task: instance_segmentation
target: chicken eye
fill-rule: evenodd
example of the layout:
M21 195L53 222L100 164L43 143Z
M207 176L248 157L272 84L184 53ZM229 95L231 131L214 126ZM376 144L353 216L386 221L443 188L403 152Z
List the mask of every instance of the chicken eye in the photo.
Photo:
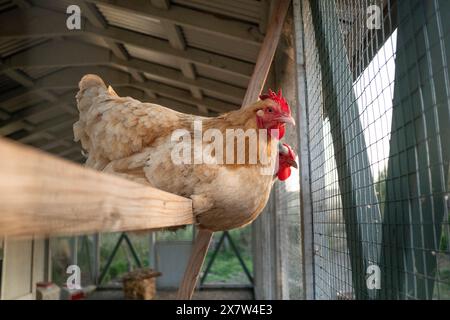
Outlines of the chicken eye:
M273 109L269 107L267 110L270 114L271 113L273 112Z

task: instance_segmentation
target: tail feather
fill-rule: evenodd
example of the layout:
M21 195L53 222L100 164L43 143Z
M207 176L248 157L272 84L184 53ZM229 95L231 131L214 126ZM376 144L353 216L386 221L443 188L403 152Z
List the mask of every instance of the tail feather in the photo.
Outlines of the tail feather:
M73 128L75 141L81 141L83 149L89 152L91 148L91 142L89 136L86 131L88 122L95 118L99 111L96 107L98 103L96 102L98 97L105 94L107 95L118 96L111 87L108 89L103 81L99 76L92 74L88 74L83 76L79 83L79 91L76 96L79 113L79 120L74 124Z
M106 86L104 82L99 76L92 74L88 74L84 76L83 76L80 82L79 83L79 87L80 91L83 91L89 88L94 87L101 87L105 89L106 89Z

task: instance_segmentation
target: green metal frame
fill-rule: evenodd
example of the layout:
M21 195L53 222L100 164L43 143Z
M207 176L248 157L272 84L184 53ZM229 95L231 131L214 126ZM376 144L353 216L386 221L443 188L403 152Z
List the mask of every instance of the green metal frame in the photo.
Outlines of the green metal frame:
M214 250L212 255L202 276L200 282L200 286L203 286L209 273L211 268L213 265L218 253L224 242L225 238L228 239L233 251L238 259L240 264L242 267L249 281L253 286L254 282L253 277L250 271L246 265L240 254L238 249L228 231L224 231L221 236L217 245Z
M126 233L125 232L120 235L120 236L109 258L108 259L106 264L98 279L98 281L97 285L100 285L103 281L117 252L119 248L123 241L125 241L130 251L137 266L140 268L142 267L142 264L133 246L131 241Z

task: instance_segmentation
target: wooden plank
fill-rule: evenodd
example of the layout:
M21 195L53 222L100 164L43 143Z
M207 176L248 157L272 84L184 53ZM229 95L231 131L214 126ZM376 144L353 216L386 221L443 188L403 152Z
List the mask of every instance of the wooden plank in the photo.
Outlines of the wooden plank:
M268 31L256 63L255 70L251 79L241 108L245 108L250 102L257 100L263 88L276 50L281 32L282 26L290 4L290 0L279 0L275 5L277 9L274 13L269 24ZM190 299L194 292L199 273L203 264L211 240L214 232L200 229L196 239L188 266L178 292L178 299Z
M267 78L270 68L278 43L279 38L281 34L283 23L290 5L291 0L279 0L274 7L275 8L270 19L266 36L265 36L263 44L259 53L255 67L245 96L243 102L243 106L244 108L257 100L263 88Z
M311 162L309 139L309 130L308 107L306 79L306 68L304 50L304 41L306 37L303 27L302 4L302 0L293 0L293 7L295 38L296 67L297 79L297 99L299 107L297 114L299 145L298 149L300 166L300 190L301 224L302 258L303 298L309 300L314 300L315 296L314 269L314 244L313 221L313 212L311 188L311 171L310 160Z
M162 228L190 224L194 223L191 200L110 175L94 171L54 157L31 148L19 145L0 138L0 154L8 156L0 157L0 202L2 206L0 214L0 236L48 236L86 234L100 232L113 232Z
M187 270L186 270L178 292L177 299L184 300L191 299L202 267L214 232L203 229L199 229L191 254L188 264Z
M0 299L3 300L31 299L32 293L32 284L31 279L33 268L32 269L33 251L33 239L13 239L5 238L4 245L4 257L2 268L1 294Z

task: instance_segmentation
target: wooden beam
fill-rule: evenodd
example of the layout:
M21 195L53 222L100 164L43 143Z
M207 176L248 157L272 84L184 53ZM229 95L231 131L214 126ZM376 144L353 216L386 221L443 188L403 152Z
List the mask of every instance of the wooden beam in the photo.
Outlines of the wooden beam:
M243 104L240 108L244 108L251 102L257 100L263 88L277 47L285 17L287 13L290 4L290 0L278 0L275 5L276 9L274 12L269 24L267 34L257 60L254 72L245 96ZM213 232L206 230L199 230L194 246L192 250L190 259L181 284L178 293L178 299L190 299L194 292L199 273L203 264L211 240L213 236Z
M170 44L175 48L181 50L186 50L186 44L180 27L179 27L172 22L166 21L160 21L161 25L165 31L169 40ZM194 80L196 77L196 73L193 64L189 62L183 61L180 64L180 68L182 72L185 77ZM166 10L170 10L170 1L166 0L152 0L151 3L155 6L162 9ZM202 100L203 96L202 92L197 88L190 87L191 95L195 98ZM208 115L208 108L198 103L197 107L200 113L204 115Z
M136 87L145 90L149 90L178 101L196 105L201 103L216 112L225 112L237 109L235 105L217 99L211 98L198 99L191 96L186 90L177 88L153 81L149 80L143 82L139 82L131 79L128 73L110 68L102 67L97 67L93 68L78 68L74 69L68 68L55 72L50 75L36 81L33 90L64 89L73 89L77 87L78 83L82 76L88 73L94 73L100 76L110 85L114 87L129 86Z
M281 34L283 23L291 2L290 0L279 0L274 5L274 9L270 18L266 36L265 36L263 44L259 53L255 67L245 96L243 102L243 107L249 106L252 102L257 100L264 86L264 84L267 78L278 43L279 38Z
M100 6L114 8L133 14L149 18L156 19L163 22L168 22L180 26L203 32L209 33L219 38L225 38L236 41L238 43L244 43L252 45L258 48L261 44L263 37L259 32L258 28L248 23L219 18L213 14L203 12L172 4L169 11L155 6L156 2L152 2L153 6L147 3L143 4L141 0L87 0ZM74 0L75 4L81 0Z
M104 18L95 5L86 1L79 1L78 4L80 6L81 10L86 17L89 22L95 27L103 29L107 29L108 25L107 21ZM121 59L126 60L130 59L128 53L122 44L121 44L109 39L104 40L115 56ZM145 80L141 73L135 70L128 70L131 74L135 80L142 82Z
M27 75L20 71L11 68L3 70L4 74L10 78L21 84L25 88L33 89L35 86L35 81ZM58 101L58 97L52 93L48 91L44 90L39 90L35 92L44 99L51 102L55 102ZM63 102L63 107L70 113L71 108L67 106L67 104ZM4 66L3 60L0 61L0 66Z
M229 57L190 47L183 51L174 48L165 40L124 29L112 26L110 26L106 29L97 28L87 21L83 23L82 30L67 30L66 23L67 16L56 12L38 8L34 8L29 10L20 10L14 11L1 15L0 24L0 40L36 38L49 37L47 38L62 37L77 37L85 35L89 35L93 37L107 39L141 48L150 52L156 52L176 59L180 61L186 61L190 62L239 77L246 81L250 76L253 68L253 64ZM26 21L28 23L18 23L22 21Z
M48 42L11 56L3 60L3 65L0 65L0 72L10 69L24 68L51 67L61 67L96 66L101 65L119 67L125 67L129 70L141 71L162 80L167 80L177 85L187 85L191 88L208 91L216 94L220 96L225 100L240 105L245 93L244 89L215 80L195 75L193 68L189 70L185 70L185 75L175 69L140 59L132 58L126 61L111 55L110 50L80 42L65 40L67 41L56 41Z
M16 5L22 9L28 9L32 7L32 5L26 0L13 0L12 2L16 4Z
M187 300L191 299L202 267L214 232L204 229L200 229L198 232L187 266L187 270L185 272L177 295L177 299L183 300Z
M29 147L22 146L0 138L0 154L8 156L0 157L0 202L2 206L0 213L0 236L49 236L87 234L99 232L114 232L172 227L194 223L191 200L110 175L94 171L54 157Z
M13 80L25 87L32 87L34 84L33 80L28 77L22 73L16 70L10 69L4 71L4 74Z
M17 121L21 121L25 118L43 113L49 112L49 111L57 109L66 104L75 103L75 98L76 92L70 92L58 97L57 96L57 100L49 104L48 102L43 102L20 110L11 114L9 118L4 121L0 122L0 129L4 126L9 125ZM70 114L77 114L76 108L73 108L73 112ZM64 109L65 112L68 111Z
M297 102L299 107L296 112L297 132L299 138L298 151L299 156L300 190L300 201L301 223L300 227L302 248L301 249L302 279L302 299L314 300L315 296L315 283L314 264L315 254L314 250L313 209L313 200L311 188L311 172L309 134L309 123L308 106L306 70L306 60L304 42L308 36L303 27L304 22L302 12L303 0L293 0L293 14L295 45L296 77L297 77L296 86ZM313 146L317 153L324 157L325 153L321 148L324 144L318 144ZM314 157L316 163L324 163L319 157ZM320 141L324 138L316 135L316 141ZM313 84L309 84L309 91L313 88ZM321 82L317 82L315 86L321 86ZM313 172L319 176L317 171ZM318 88L319 92L322 88Z
M185 102L181 102L161 96L155 98L148 96L144 90L138 86L134 87L132 85L124 87L120 86L116 88L116 92L121 96L129 96L144 102L148 102L157 104L168 107L174 110L185 113L198 114L198 110L192 105L190 105Z
M270 0L261 0L260 3L260 14L259 29L262 34L263 34L266 32L267 28L267 26L270 14Z

